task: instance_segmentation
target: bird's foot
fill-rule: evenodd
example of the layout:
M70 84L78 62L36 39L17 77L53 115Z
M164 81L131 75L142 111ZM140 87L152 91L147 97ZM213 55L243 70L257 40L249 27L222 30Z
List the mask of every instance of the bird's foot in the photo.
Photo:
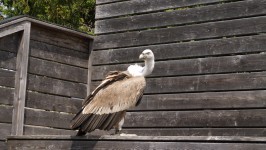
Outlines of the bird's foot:
M115 129L115 132L112 134L110 135L120 135L121 131L122 130Z

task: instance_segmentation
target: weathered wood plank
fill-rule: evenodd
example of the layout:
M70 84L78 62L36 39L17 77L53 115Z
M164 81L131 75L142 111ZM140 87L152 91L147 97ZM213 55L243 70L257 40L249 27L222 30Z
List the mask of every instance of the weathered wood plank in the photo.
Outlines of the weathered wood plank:
M11 133L11 124L1 123L0 124L0 140L6 140L6 137L10 135Z
M102 4L116 2L129 1L131 0L96 0L96 4Z
M11 123L12 119L12 113L13 107L4 105L0 105L0 114L4 114L5 115L0 115L0 122L3 123Z
M76 131L72 130L57 129L53 128L46 127L32 126L27 125L25 126L24 127L24 135L61 135L59 136L66 135L76 135Z
M266 76L265 72L261 72L263 73L242 73L236 74L214 75L192 76L184 77L180 77L158 78L154 78L147 80L147 84L146 93L164 93L181 92L185 92L208 91L238 90L259 89L264 89L266 85Z
M0 49L0 67L2 68L14 70L16 69L16 53L9 52L5 51L1 51Z
M7 143L4 141L0 141L0 149L3 150L7 150Z
M266 129L264 128L147 128L135 128L137 129L131 128L133 129L128 128L124 128L121 133L132 134L136 134L139 136L250 136L261 137L265 137L266 133Z
M147 86L145 90L146 94L172 93L193 92L200 92L215 91L248 90L254 90L265 89L266 83L266 75L264 71L259 73L245 73L227 74L209 75L191 76L171 77L157 78L153 78L147 79ZM93 89L100 84L98 82L92 82L91 87Z
M0 87L0 104L11 105L13 104L14 96L14 89L4 87Z
M176 8L191 6L196 5L204 5L204 4L220 2L220 0L194 0L186 1L166 0L155 0L151 1L147 0L137 0L131 1L133 0L129 1L128 1L110 4L97 6L96 11L96 19L100 19L109 17L113 17L125 15L134 14L145 13L157 11L166 10ZM97 0L97 4L104 3L107 1L104 2ZM223 0L223 2L230 1L228 0Z
M19 41L21 37L21 33L19 32L20 33L15 33L11 35L10 35L0 38L0 49L3 50L12 52L16 53L18 49Z
M39 41L31 40L31 50L30 55L36 57L54 61L79 67L88 68L88 63L87 61L89 57L89 55L90 54L72 50L67 48L59 47L58 46L40 42Z
M85 98L87 93L87 88L85 84L76 83L67 81L49 78L44 76L32 75L30 74L28 77L28 89L34 91L52 94L65 96L72 97L81 98Z
M89 39L78 37L77 37L72 34L63 33L58 30L54 29L48 29L40 27L41 26L34 25L31 29L31 39L59 46L66 48L70 48L70 49L79 51L87 53L89 53L88 46L89 48Z
M215 110L193 111L162 111L140 112L131 112L127 113L125 121L124 127L135 127L133 128L142 127L191 127L189 128L196 127L253 127L265 127L266 119L265 112L266 114L266 109L254 109L252 110Z
M15 84L14 99L13 103L14 109L12 119L12 127L11 134L14 135L23 135L24 114L24 110L26 95L27 80L29 55L30 40L31 24L30 22L26 22L22 25L24 26L24 30L22 36L19 47L17 57L15 80Z
M15 72L13 71L6 70L0 69L0 86L14 87L15 81Z
M36 58L30 57L29 64L29 73L41 75L49 77L59 78L60 79L78 82L83 83L87 83L87 69L76 67L68 65L50 61L45 60Z
M37 140L39 141L33 140L9 140L8 143L8 147L10 150L19 149L26 149L31 150L42 149L46 149L50 148L60 150L83 149L127 149L131 150L136 149L176 149L177 147L181 150L193 149L202 150L214 150L212 149L219 150L229 149L240 150L251 150L249 149L264 150L266 145L262 143L222 143L190 142L166 142L158 141L154 142L124 141L74 141L70 141L62 140L58 141L48 140Z
M95 49L106 49L126 47L137 46L142 46L147 45L168 43L173 42L195 40L213 38L217 38L227 36L235 36L251 34L263 32L266 30L265 21L266 23L266 17L257 17L241 19L237 19L228 21L223 21L207 23L197 24L167 28L150 30L121 33L115 34L101 35L97 36L94 46Z
M266 90L260 91L245 91L223 92L216 92L196 93L174 94L147 95L144 95L140 104L132 110L139 110L137 111L144 110L183 110L190 109L188 110L195 109L228 109L251 108L266 108L266 99L265 101L266 94Z
M96 34L125 31L140 29L153 28L158 27L178 25L201 22L220 20L251 16L261 15L266 13L265 6L266 8L266 4L264 0L259 0L255 1L243 1L232 3L218 4L216 5L197 7L189 9L177 10L156 13L140 15L113 19L101 20L96 21L96 27L95 32ZM109 14L109 12L104 12Z
M205 74L222 73L243 72L250 71L248 72L257 71L266 71L266 52L261 54L242 55L232 56L219 57L201 58L194 59L174 60L160 61L156 63L154 70L150 76L153 77L172 76ZM126 70L129 64L121 64L117 65L94 66L93 71L92 80L97 80L105 78L106 74L110 71L117 70Z
M25 29L24 24L25 23L17 23L19 24L15 24L2 28L0 28L0 38L4 37L8 35L10 35L16 33Z
M193 42L180 43L166 44L146 46L143 47L125 48L113 50L93 51L92 53L93 61L93 65L122 63L137 62L140 54L144 49L151 49L154 53L156 60L178 59L194 57L200 57L215 56L233 54L256 52L265 52L266 42L266 35L258 35L254 36L248 36L232 38L220 39L212 40L208 40Z
M65 129L70 129L70 124L69 126L70 121L74 116L73 114L61 113L57 112L43 111L43 110L27 109L26 107L25 112L25 125L33 125L38 126L51 127Z
M82 101L80 100L64 97L46 94L41 93L31 92L28 91L27 94L26 107L45 110L62 112L77 113L81 106Z

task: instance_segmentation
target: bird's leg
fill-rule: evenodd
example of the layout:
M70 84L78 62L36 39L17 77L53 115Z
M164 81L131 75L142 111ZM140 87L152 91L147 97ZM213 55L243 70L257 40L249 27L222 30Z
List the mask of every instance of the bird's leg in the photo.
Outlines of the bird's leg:
M125 118L124 116L116 126L115 129L115 134L120 134L122 129L122 127L124 123L124 118Z

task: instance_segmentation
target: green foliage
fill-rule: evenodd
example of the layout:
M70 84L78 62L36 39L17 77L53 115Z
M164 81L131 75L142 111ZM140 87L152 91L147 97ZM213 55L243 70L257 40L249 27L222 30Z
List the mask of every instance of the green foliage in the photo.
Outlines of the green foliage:
M1 3L0 8L0 12L2 12L2 15L9 17L20 15L29 15L37 18L41 20L47 21L62 25L67 27L76 29L85 32L93 34L94 23L95 9L95 0L0 0Z

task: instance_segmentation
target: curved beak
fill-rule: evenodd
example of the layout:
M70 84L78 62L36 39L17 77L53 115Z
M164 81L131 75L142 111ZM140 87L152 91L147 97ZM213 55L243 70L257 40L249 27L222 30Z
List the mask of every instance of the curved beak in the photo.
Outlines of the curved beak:
M142 54L144 53L140 54L139 58L140 60L144 60L146 58L144 54Z

